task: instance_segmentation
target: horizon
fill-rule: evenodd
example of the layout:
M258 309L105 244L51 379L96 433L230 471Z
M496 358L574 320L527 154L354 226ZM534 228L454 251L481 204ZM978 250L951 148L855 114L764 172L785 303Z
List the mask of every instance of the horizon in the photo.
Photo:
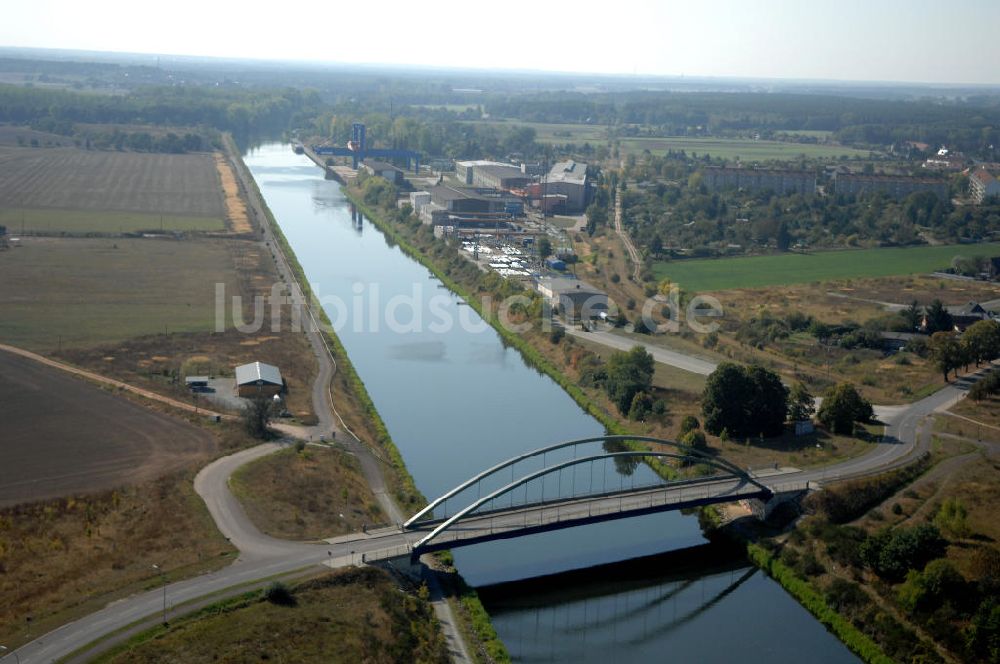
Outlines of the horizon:
M261 31L253 12L231 12L226 5L206 7L184 0L167 15L157 18L158 30L150 31L123 0L105 0L85 8L58 0L15 6L0 32L0 48L57 50L173 58L204 58L281 64L443 70L470 72L558 74L647 79L724 79L825 83L892 84L959 87L1000 86L1000 42L991 38L991 26L1000 22L1000 5L986 0L965 0L946 9L926 0L910 3L888 0L873 7L858 0L821 1L804 8L789 0L772 0L764 12L731 0L714 3L711 9L626 0L608 17L556 7L535 7L521 0L511 0L507 16L531 16L534 22L510 21L510 32L497 35L492 13L452 3L420 15L405 5L391 2L387 12L400 8L407 20L358 27L334 8L309 2L299 12L320 17L309 25L330 25L330 39L293 28L252 40L240 36ZM199 25L225 26L207 39L189 24L194 15ZM958 37L977 53L971 55L951 44Z

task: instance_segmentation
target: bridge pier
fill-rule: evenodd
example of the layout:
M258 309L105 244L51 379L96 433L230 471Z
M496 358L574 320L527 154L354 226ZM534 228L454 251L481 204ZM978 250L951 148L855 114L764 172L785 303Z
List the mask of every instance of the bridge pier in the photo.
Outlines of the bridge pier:
M776 508L784 504L798 499L809 492L820 488L818 484L812 482L808 482L803 485L793 488L777 491L766 501L759 498L741 499L740 504L747 509L760 521L766 521Z

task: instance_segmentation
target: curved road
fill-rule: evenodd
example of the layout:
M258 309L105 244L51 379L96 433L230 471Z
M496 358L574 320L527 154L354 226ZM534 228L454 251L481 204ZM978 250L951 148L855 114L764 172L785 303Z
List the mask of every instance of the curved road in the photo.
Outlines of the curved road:
M362 554L385 557L390 554L403 555L424 533L391 528L314 543L288 542L264 535L251 522L228 487L228 479L238 466L276 451L280 446L271 442L217 460L205 467L197 476L194 483L221 532L241 551L238 560L226 569L167 585L167 604L172 607L259 580L321 564L333 567L358 563ZM915 454L929 448L930 428L920 428L928 414L945 409L961 398L973 378L967 377L926 398L886 416L886 437L868 454L824 469L790 472L775 476L775 488L862 476L904 464ZM163 590L158 588L113 603L94 613L59 628L19 648L15 653L23 664L57 661L94 641L158 613L162 610ZM336 366L310 310L309 338L321 366L313 390L314 409L320 422L309 435L346 432L347 446L358 456L364 473L391 520L401 524L404 518L385 490L379 459L340 422L336 427L329 385ZM281 252L277 251L279 269L300 298L302 293ZM449 637L453 656L468 659L463 646ZM255 195L247 195L258 219L266 219ZM0 661L15 662L14 652ZM246 177L236 159L241 181Z
M222 531L242 552L237 562L223 570L171 584L167 588L168 604L172 606L256 580L318 564L337 566L358 562L361 554L383 555L388 550L397 550L401 554L425 533L386 529L363 535L354 535L318 544L287 542L263 535L250 523L238 502L227 489L228 477L239 465L274 451L276 444L266 444L217 460L205 468L196 478L196 487ZM827 481L861 476L882 471L908 462L913 456L929 447L930 427L921 428L925 417L960 400L971 381L967 377L900 411L887 422L885 439L868 454L827 468L785 473L775 477L775 488L789 487L811 481ZM81 646L139 620L155 614L162 609L162 589L156 589L114 603L95 613L60 628L20 648L17 652L24 664L50 662L66 656ZM14 661L9 654L2 662Z

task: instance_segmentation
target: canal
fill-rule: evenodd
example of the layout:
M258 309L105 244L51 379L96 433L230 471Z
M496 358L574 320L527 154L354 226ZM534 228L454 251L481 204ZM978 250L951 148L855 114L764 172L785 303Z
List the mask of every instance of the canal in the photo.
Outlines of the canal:
M431 499L479 471L516 454L559 441L603 434L603 429L553 381L526 364L516 350L504 346L498 334L424 268L391 243L367 220L356 222L337 182L324 180L321 170L286 144L270 143L246 153L245 160L373 399L420 490ZM653 570L625 583L584 577L570 587L533 591L531 585L503 586L509 582L704 544L696 518L671 512L468 547L454 551L457 568L471 585L517 588L516 592L483 592L496 628L515 661L637 662L650 661L701 661L833 662L854 661L852 654L776 584L741 561L736 566ZM597 481L612 485L640 484L653 479L645 467L615 468L599 467ZM550 496L574 491L571 478L551 478L542 489Z

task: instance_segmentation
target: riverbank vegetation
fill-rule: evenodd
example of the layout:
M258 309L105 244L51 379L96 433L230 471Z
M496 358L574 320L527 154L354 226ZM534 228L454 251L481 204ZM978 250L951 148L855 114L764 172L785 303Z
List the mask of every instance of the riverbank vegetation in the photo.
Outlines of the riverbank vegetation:
M188 616L172 621L168 628L158 627L143 633L95 661L106 663L200 662L284 660L316 664L337 661L445 663L449 661L448 650L429 604L425 587L417 587L380 569L366 567L331 572L314 579L293 584L274 583L266 589L213 604Z
M751 546L751 555L819 617L827 606L852 630L863 635L894 661L998 661L1000 588L1000 553L995 546L999 532L992 514L1000 485L1000 468L992 448L955 435L935 441L934 451L906 467L881 475L831 485L811 495L802 503L807 515L790 533ZM840 637L868 661L881 661L855 644L856 636ZM841 627L831 627L840 635Z

